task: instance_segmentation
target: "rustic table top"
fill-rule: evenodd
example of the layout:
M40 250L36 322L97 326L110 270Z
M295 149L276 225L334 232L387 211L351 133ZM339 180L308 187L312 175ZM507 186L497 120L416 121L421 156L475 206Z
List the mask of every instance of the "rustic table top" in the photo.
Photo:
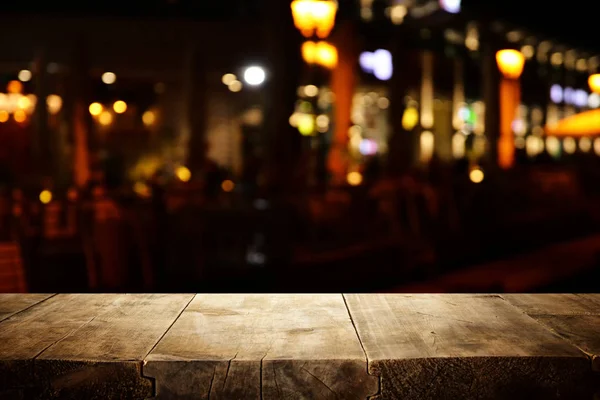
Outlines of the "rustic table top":
M203 398L226 399L584 399L600 399L600 295L561 295L353 294L210 295L199 294L0 294L0 399L60 398L87 399Z

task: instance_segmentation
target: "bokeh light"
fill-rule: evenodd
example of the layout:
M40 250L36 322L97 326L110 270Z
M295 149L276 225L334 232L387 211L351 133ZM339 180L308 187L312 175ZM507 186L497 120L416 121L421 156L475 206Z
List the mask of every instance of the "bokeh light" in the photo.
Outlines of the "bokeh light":
M113 108L116 113L118 114L122 114L126 112L127 108L127 103L121 100L117 100L113 105Z
M99 116L103 111L103 106L99 103L95 102L89 105L89 111L92 116Z

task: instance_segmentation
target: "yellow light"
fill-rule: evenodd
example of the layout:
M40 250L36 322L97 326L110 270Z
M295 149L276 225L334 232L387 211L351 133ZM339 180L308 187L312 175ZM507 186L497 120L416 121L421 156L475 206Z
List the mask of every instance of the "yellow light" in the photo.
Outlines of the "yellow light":
M484 179L485 176L483 172L480 168L475 168L470 171L469 177L470 179L473 183L481 183Z
M155 123L156 119L156 115L155 114L153 111L147 111L143 114L142 119L143 123L147 126L149 126Z
M338 62L338 53L336 47L326 42L319 42L317 45L317 53L316 55L317 63L327 68L332 69L336 67Z
M546 125L545 129L546 135L559 136L594 136L600 134L600 109L594 109L577 114L563 119L555 123Z
M319 93L319 89L314 85L306 85L304 89L304 94L308 97L316 97L318 94Z
M230 180L227 180L223 181L221 186L223 191L228 192L228 193L233 191L235 187L235 183Z
M316 43L311 41L308 41L303 44L301 49L303 58L308 64L317 64L327 68L332 69L336 67L338 62L338 55L337 48L329 43L322 41Z
M134 192L140 196L141 197L150 197L151 195L151 191L149 187L145 183L141 182L136 182L138 183L135 183L133 188Z
M47 190L43 190L40 194L39 197L40 202L44 204L49 204L52 200L53 196L51 191Z
M318 37L323 38L327 37L333 28L335 23L335 19L338 7L336 2L329 0L294 0L291 4L292 12L295 26L300 30L305 37L311 37L315 31Z
M191 173L189 169L183 166L176 168L176 175L179 180L183 182L189 182L191 178Z
M89 105L89 111L92 116L99 116L103 111L103 106L99 103L95 102Z
M525 59L522 53L516 50L509 49L507 50L501 50L497 52L496 57L497 62L499 70L501 71L505 78L510 79L517 79L521 76L524 67Z
M4 110L0 110L0 123L4 123L8 121L9 117L9 113L8 112Z
M403 128L407 131L409 131L413 130L418 123L419 121L419 117L417 109L413 107L408 107L405 111L402 118L402 124Z
M315 130L315 119L313 115L308 114L304 114L299 117L297 122L297 126L300 133L304 136L309 136L314 134Z
M114 84L116 80L116 75L112 72L105 72L102 76L101 78L103 83L108 84L106 85Z
M32 75L31 71L27 70L21 70L18 75L18 79L23 82L27 82L31 80L32 76Z
M18 108L23 109L27 109L31 106L31 102L29 98L25 96L23 96L18 99L17 104Z
M113 105L113 107L114 111L118 114L122 114L125 113L127 109L127 103L121 100L117 100Z
M98 119L99 123L104 126L107 126L111 124L113 120L113 117L111 113L107 111L103 111L100 115Z
M589 77L588 82L590 89L595 93L600 93L600 74L594 74Z
M11 93L17 94L22 92L23 86L21 82L14 80L12 81L10 81L7 86L7 90L10 94Z
M21 110L16 110L14 113L13 117L16 122L21 123L25 122L26 118L26 114L25 111Z
M361 173L356 171L347 174L347 182L352 186L357 186L361 185L363 181L363 177Z
M236 75L229 73L227 74L225 74L222 78L222 83L227 86L231 85L233 82L237 80L237 79Z
M50 114L56 114L61 111L62 105L62 99L59 95L52 94L47 97L46 102Z
M242 83L240 81L236 80L232 82L228 87L230 91L236 93L241 91L243 87Z

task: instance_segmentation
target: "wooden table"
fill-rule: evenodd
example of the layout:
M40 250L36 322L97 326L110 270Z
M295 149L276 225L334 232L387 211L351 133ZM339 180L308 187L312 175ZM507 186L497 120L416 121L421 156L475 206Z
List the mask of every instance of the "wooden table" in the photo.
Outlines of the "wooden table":
M66 398L71 399L274 399L593 399L600 398L600 295L467 295L335 294L313 295L95 294L0 294L0 399Z

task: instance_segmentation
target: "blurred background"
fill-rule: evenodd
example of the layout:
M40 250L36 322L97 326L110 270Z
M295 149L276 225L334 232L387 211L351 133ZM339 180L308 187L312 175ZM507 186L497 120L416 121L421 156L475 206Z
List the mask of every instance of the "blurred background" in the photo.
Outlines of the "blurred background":
M434 0L176 0L57 2L1 5L0 20L0 292L597 292L600 288L600 79L600 53L593 16L575 1L560 9L542 2Z

